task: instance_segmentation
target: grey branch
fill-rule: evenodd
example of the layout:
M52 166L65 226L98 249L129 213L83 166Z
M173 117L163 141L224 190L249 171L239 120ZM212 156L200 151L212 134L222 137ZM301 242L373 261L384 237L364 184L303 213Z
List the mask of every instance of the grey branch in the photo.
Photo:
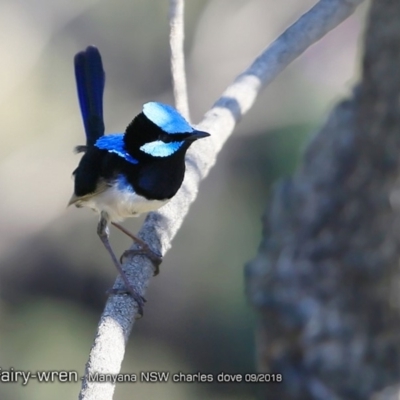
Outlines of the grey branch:
M170 0L170 37L171 59L171 69L174 95L175 99L175 105L179 112L189 121L190 121L186 76L185 68L184 45L184 0Z
M264 385L264 398L294 400L399 399L400 353L399 275L400 235L399 192L394 196L400 169L400 75L398 71L400 63L400 2L392 0L374 0L371 7L366 37L362 80L350 99L342 102L334 109L323 128L312 140L305 152L302 165L293 178L278 185L264 218L264 236L257 256L246 268L248 297L259 313L258 356L260 370L281 373L284 379L280 385Z
M139 233L139 237L149 244L152 249L164 255L171 246L171 242L181 225L189 209L191 203L195 200L200 182L207 174L216 161L216 157L238 121L250 108L261 89L270 82L292 61L301 54L310 46L352 14L356 7L363 0L322 0L290 27L258 57L250 67L240 75L226 90L222 96L206 114L198 128L211 133L211 137L195 143L189 151L187 157L185 180L177 195L159 211L148 215ZM111 383L98 383L89 381L88 376L96 372L115 374L119 372L128 338L135 320L136 304L127 296L112 296L108 300L101 318L95 340L91 350L79 399L92 400L111 400L115 386ZM127 259L124 268L133 286L144 294L154 271L149 260L140 256L132 259ZM118 277L115 285L120 289L122 282Z

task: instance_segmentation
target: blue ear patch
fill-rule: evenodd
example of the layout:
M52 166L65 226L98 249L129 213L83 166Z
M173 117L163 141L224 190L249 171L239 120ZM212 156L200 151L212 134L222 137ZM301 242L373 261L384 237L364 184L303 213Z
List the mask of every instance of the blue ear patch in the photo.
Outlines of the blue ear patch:
M101 136L96 142L95 145L98 149L105 150L111 153L115 153L129 162L133 164L138 164L138 160L134 159L129 153L127 153L124 147L123 134L112 134L110 135Z
M143 112L146 117L155 124L159 127L165 132L170 134L185 133L189 133L195 131L189 124L179 113L179 112L172 107L171 106L156 102L150 102L143 105Z
M145 144L140 147L140 150L149 155L156 157L166 157L170 156L176 152L181 147L184 142L183 141L166 143L162 141L159 140L151 142Z

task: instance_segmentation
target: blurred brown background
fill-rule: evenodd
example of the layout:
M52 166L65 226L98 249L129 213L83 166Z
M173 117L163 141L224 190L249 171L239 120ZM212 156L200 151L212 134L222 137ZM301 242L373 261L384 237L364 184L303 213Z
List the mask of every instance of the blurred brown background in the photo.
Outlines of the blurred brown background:
M0 212L0 367L4 370L75 370L82 374L106 296L105 292L113 283L116 273L96 234L97 217L89 210L65 209L72 190L71 174L80 158L71 151L75 145L84 143L84 134L78 106L72 64L74 54L91 43L100 48L107 77L104 104L107 133L122 132L144 102L154 100L173 103L169 70L168 1L147 2L136 0L95 1L0 0L0 189L1 193ZM150 283L144 318L135 325L123 366L123 372L157 371L218 373L223 371L237 373L254 372L253 312L245 301L243 279L243 264L254 256L261 237L261 218L272 183L281 176L290 174L296 166L306 139L322 121L335 101L344 96L358 76L359 46L365 12L364 7L309 50L261 94L254 107L244 118L222 152L216 166L201 187L199 196L161 267L161 274ZM260 51L315 2L308 0L189 0L186 5L186 47L189 95L193 122L198 122L235 76L250 64ZM149 383L117 384L115 399L131 398L134 391L136 399L254 399L258 386L247 384ZM0 398L6 400L64 399L77 398L80 383L46 384L32 381L26 386L16 383L0 383ZM112 229L111 241L118 254L129 247L131 242L120 233ZM125 221L125 226L136 232L143 219Z

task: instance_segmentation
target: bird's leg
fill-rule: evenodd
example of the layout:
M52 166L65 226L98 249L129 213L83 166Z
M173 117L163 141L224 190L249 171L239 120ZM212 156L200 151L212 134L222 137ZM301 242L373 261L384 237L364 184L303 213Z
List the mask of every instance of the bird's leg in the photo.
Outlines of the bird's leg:
M109 253L113 262L124 282L127 291L133 298L137 302L138 308L138 313L141 317L143 314L143 308L145 300L132 286L129 281L127 277L113 251L110 244L109 239L108 216L106 212L101 212L101 214L97 229L97 232L102 242L106 249Z
M134 235L118 223L112 222L110 223L120 230L128 236L134 241L141 246L141 249L130 250L126 250L122 255L120 259L121 263L124 257L136 255L145 255L150 259L153 264L154 268L154 276L159 275L159 267L162 261L162 255L158 254L151 249L150 248L147 243L142 240Z

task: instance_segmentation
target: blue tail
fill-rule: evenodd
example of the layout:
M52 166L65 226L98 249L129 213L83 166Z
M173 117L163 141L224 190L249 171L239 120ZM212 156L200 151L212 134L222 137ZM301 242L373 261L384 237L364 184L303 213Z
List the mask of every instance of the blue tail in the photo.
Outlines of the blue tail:
M103 105L103 95L105 83L105 74L103 68L101 56L97 47L89 46L86 50L76 54L74 61L76 82L80 107L87 139L87 146L93 146L99 137L104 136Z

